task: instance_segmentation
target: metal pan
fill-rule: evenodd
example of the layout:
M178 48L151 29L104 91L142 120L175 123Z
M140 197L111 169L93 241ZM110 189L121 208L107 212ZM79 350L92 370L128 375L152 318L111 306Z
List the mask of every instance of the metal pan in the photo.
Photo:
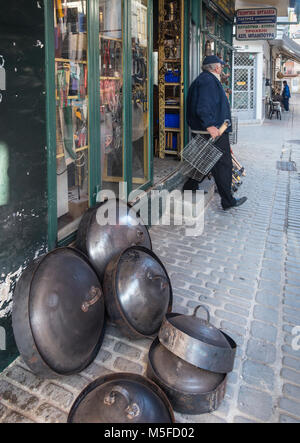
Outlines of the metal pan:
M225 394L227 378L225 374L214 373L200 369L186 362L167 350L164 346L160 344L159 340L155 339L150 348L148 357L147 376L160 386L166 394L170 401L174 410L181 413L194 415L198 414L209 413L215 410L220 406Z
M81 393L75 401L68 416L68 423L172 423L176 422L170 402L162 390L154 383L150 380L140 375L128 373L116 373L103 376L88 385Z
M76 241L76 247L87 255L97 272L101 283L104 277L105 268L114 256L121 252L124 248L135 245L145 246L149 249L152 249L151 239L147 228L137 216L135 210L128 204L118 199L112 199L99 204L95 207L88 210L83 217L79 226ZM109 223L103 224L104 219L110 219ZM140 224L135 224L138 219Z
M159 258L150 250L141 246L133 246L124 250L109 263L106 269L103 285L103 289L107 311L111 320L120 328L124 335L130 338L135 338L152 337L158 334L159 329L166 313L171 311L172 305L172 290L171 283L166 270Z
M93 361L97 354L103 339L105 322L105 314L104 299L100 283L96 273L82 253L72 248L65 247L56 249L33 262L24 272L18 282L15 289L12 316L12 321L15 338L19 351L25 362L35 374L45 377L74 374L81 371Z
M233 339L223 332L210 324L210 317L209 312L205 306L199 305L194 311L193 316L183 315L176 313L167 314L165 317L158 335L160 342L170 351L187 362L206 370L219 373L226 373L231 372L233 368L236 351L237 346ZM200 308L204 309L207 315L207 320L196 317L197 312Z

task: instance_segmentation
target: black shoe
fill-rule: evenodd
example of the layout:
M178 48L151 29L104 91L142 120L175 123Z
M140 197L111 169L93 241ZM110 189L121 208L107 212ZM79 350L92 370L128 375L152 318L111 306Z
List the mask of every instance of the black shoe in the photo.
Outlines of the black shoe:
M247 197L243 197L239 199L236 199L234 204L228 207L223 207L223 211L224 209L225 211L235 207L241 206L243 204L247 201Z

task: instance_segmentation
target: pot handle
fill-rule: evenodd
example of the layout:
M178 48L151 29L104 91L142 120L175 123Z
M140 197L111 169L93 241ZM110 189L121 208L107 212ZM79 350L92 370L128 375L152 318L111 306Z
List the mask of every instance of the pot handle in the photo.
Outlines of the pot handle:
M204 309L207 315L207 317L206 322L209 323L210 321L210 315L209 310L205 307L207 306L202 305L198 305L195 309L193 315L195 317L196 317L197 312L200 308Z
M153 280L160 280L161 282L161 290L162 290L166 289L169 285L169 283L166 277L159 275L154 275L149 271L147 274L147 278L152 281Z
M91 297L90 299L83 302L81 306L81 308L83 312L87 312L89 310L90 306L94 305L101 297L102 296L102 292L101 289L96 287L92 286L89 292L89 297Z
M118 385L114 385L111 390L104 398L104 404L110 406L111 406L115 403L116 399L116 395L119 394L125 398L128 405L127 406L125 410L127 414L128 419L132 420L133 419L139 416L141 412L140 408L137 404L137 403L132 402L129 392L123 387Z
M136 239L136 244L138 244L143 243L144 239L144 232L142 230L138 229L136 231L137 241Z

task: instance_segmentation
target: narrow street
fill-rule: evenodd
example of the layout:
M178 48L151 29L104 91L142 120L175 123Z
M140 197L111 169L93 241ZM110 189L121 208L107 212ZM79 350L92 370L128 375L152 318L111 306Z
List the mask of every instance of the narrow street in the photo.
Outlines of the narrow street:
M229 375L226 397L220 408L212 414L193 416L176 415L177 422L226 422L230 423L259 422L300 422L300 352L294 344L300 321L300 181L300 143L300 96L294 95L291 101L291 112L283 114L283 120L266 120L263 126L239 126L238 145L234 146L234 152L246 169L247 174L238 193L240 197L246 195L249 199L242 207L225 212L221 210L217 193L205 213L205 230L200 238L183 237L181 227L153 227L150 231L154 249L168 269L174 292L173 312L192 314L194 307L202 303L210 309L212 323L232 336L238 344L238 348L234 371ZM95 362L79 375L51 380L40 380L28 370L22 360L18 359L0 375L0 422L65 422L71 406L76 397L88 382L105 373L112 371L126 371L144 374L151 340L130 341L124 338L114 326L108 325L104 343Z

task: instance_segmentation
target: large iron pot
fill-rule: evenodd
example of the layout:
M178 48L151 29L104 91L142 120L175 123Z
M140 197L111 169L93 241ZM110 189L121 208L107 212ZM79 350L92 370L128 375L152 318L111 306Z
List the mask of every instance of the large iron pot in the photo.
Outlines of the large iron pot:
M157 335L165 314L171 311L172 307L172 290L171 283L166 270L159 258L150 250L141 246L134 246L124 249L120 254L113 258L106 268L103 286L106 307L110 318L121 330L123 334L130 338L136 338L151 337Z
M128 373L116 373L103 376L88 385L82 392L75 401L68 416L68 423L171 423L175 422L173 411L170 402L162 390L154 383L150 380L140 375Z
M160 386L166 394L169 399L174 410L181 413L194 415L198 414L209 413L217 409L224 398L227 379L226 374L213 373L196 367L186 362L169 351L160 343L156 337L150 348L148 357L147 376Z
M125 248L134 245L140 245L152 249L151 239L147 228L130 205L118 199L112 199L104 202L86 211L79 226L76 241L76 247L87 255L94 266L102 283L106 266L115 255L119 253ZM110 220L106 225L102 224L105 219ZM141 222L138 225L137 220Z
M231 372L233 368L236 351L237 346L233 339L223 332L210 324L210 317L209 312L205 306L199 305L194 311L192 316L173 313L166 315L159 332L159 340L168 350L184 360L198 367L209 371L221 373L221 374ZM200 308L204 309L207 315L207 320L196 317L197 312Z
M22 275L15 288L12 316L12 321L15 338L19 351L25 362L36 375L48 377L73 374L81 371L93 361L97 354L104 336L105 310L103 293L96 273L84 255L73 248L65 247L53 251L32 262Z

